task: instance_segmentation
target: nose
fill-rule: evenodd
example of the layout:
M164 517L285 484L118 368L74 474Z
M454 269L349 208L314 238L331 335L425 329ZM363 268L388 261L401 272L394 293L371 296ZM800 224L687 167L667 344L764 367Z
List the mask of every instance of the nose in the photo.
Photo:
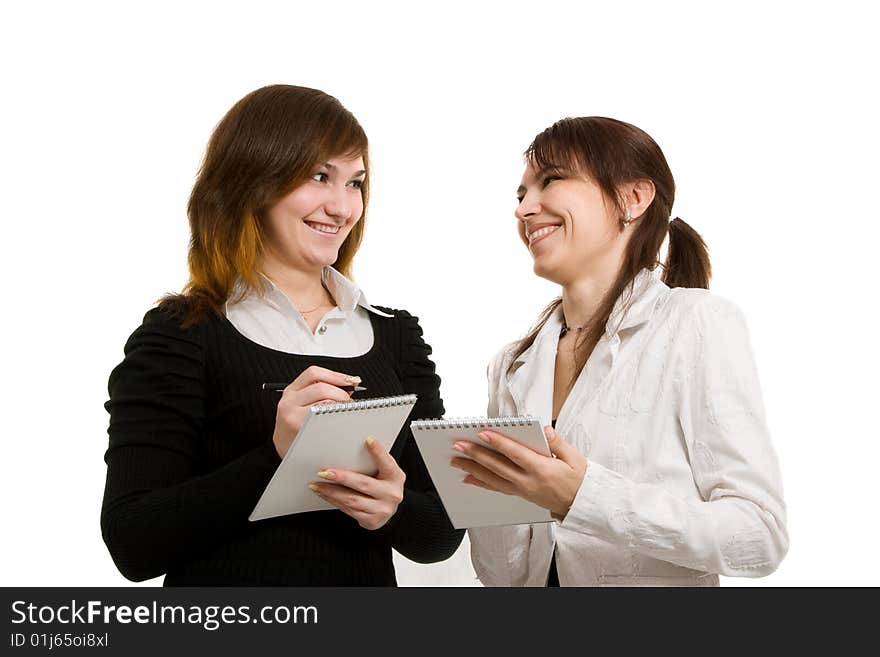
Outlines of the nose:
M541 207L535 194L526 193L522 198L515 211L515 215L520 221L525 222L530 218L540 213Z
M325 213L330 217L338 220L342 222L348 221L352 214L352 203L346 186L336 186L329 194L324 205Z

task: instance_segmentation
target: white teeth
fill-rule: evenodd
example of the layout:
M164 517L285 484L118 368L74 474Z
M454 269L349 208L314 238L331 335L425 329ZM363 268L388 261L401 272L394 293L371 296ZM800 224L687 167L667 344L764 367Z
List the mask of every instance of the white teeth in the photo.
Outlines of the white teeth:
M557 226L546 226L539 229L529 234L528 237L529 243L539 238L549 234L553 232L559 228L558 224Z
M331 226L323 224L319 224L306 222L309 227L319 232L334 234L338 233L340 226Z

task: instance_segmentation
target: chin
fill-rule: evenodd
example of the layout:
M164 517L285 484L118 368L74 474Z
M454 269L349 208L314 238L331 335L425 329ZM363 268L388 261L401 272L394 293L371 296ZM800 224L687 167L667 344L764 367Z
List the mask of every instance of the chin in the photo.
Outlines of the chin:
M557 268L555 267L544 259L539 258L534 260L533 269L534 273L538 276L554 283L560 283Z

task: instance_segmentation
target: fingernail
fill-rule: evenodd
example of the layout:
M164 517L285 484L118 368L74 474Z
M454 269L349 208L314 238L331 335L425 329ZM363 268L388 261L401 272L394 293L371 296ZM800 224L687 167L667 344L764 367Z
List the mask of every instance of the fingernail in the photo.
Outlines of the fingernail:
M463 444L459 442L457 442L452 445L453 449L459 452L460 452L464 453L465 451Z
M366 438L366 442L367 446L372 447L376 441L374 437L373 436L369 436Z
M309 489L316 493L320 492L319 491L319 489L317 485L313 483L310 483L308 486Z
M332 480L336 478L335 472L327 470L322 470L317 473L318 476L324 479Z
M361 377L353 375L348 375L345 377L348 382L355 385L361 383L362 380Z
M481 439L482 440L487 443L491 442L490 438L488 434L484 432L482 432L478 434Z

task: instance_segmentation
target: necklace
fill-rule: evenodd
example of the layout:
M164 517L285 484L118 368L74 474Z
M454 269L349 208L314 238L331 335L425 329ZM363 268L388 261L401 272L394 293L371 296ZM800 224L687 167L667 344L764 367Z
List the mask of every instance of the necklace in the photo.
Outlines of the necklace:
M572 330L579 332L587 328L587 326L571 327L563 319L563 324L562 328L560 332L560 338L564 337L566 334Z
M307 315L327 305L327 301L325 298L319 305L315 307L310 310L302 311L298 311L303 318L303 319L307 321L306 315ZM325 290L326 293L326 287Z
M304 316L311 313L325 305L326 302L323 302L311 310L303 311L299 311L302 316Z

